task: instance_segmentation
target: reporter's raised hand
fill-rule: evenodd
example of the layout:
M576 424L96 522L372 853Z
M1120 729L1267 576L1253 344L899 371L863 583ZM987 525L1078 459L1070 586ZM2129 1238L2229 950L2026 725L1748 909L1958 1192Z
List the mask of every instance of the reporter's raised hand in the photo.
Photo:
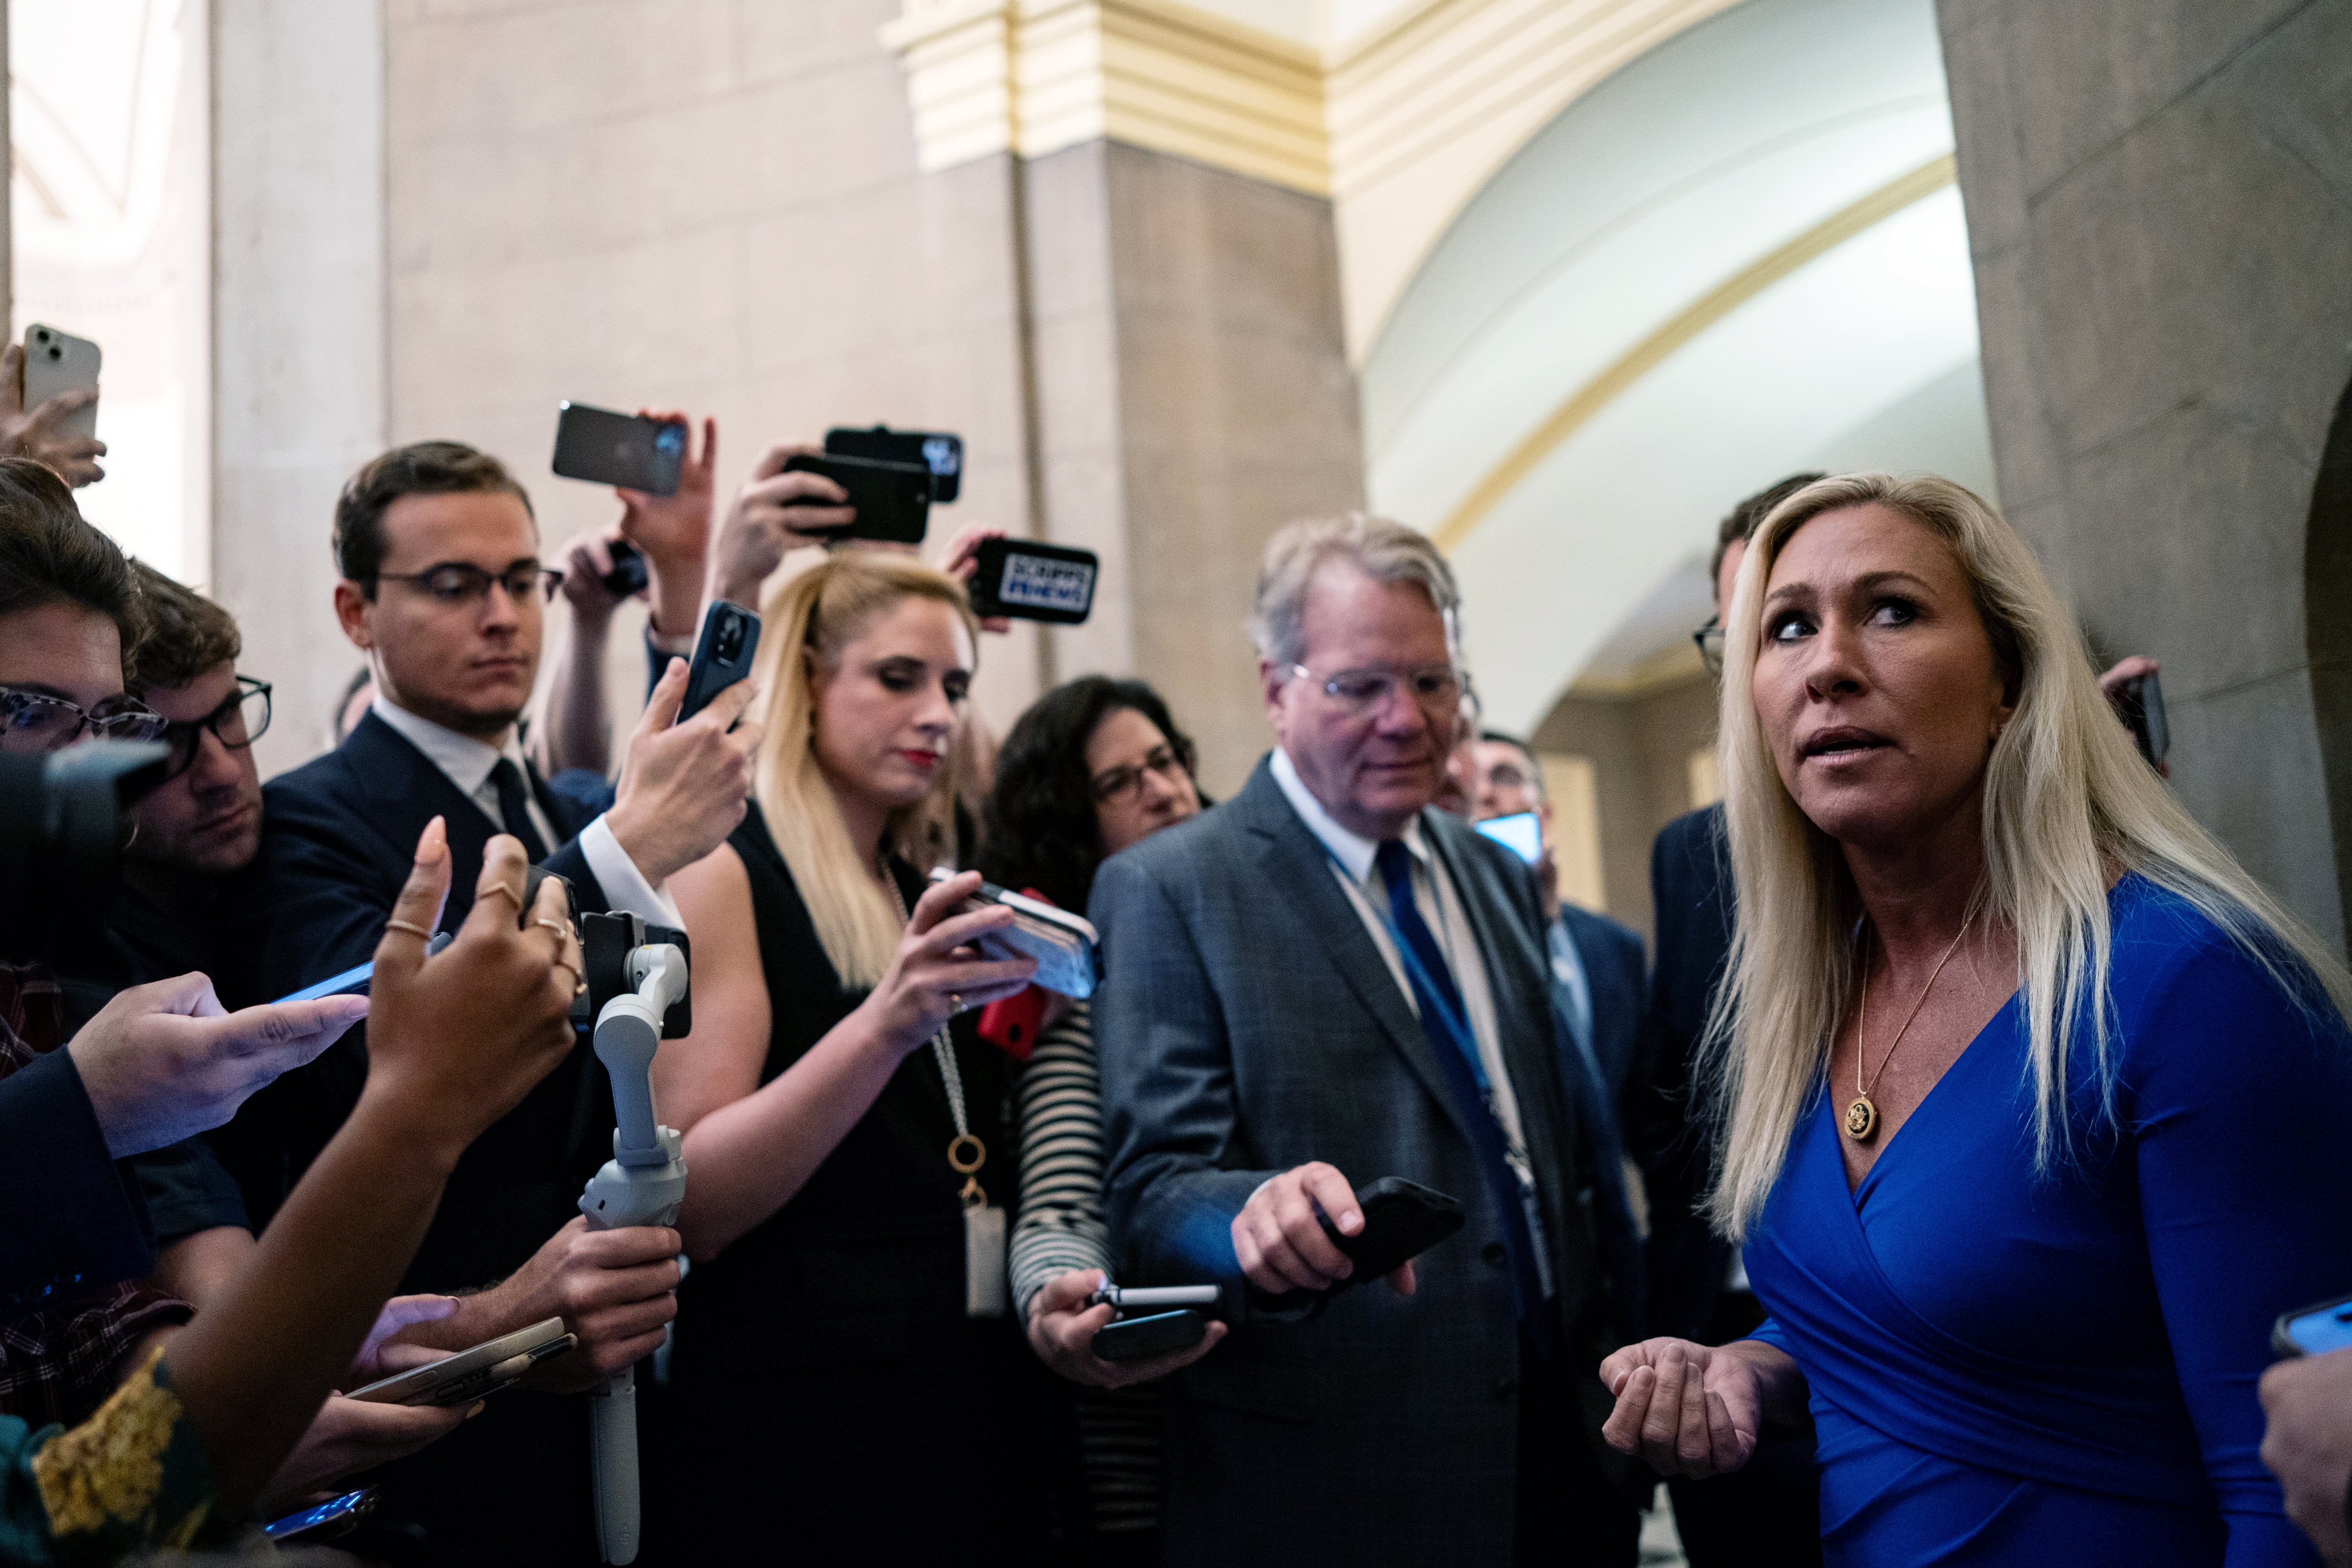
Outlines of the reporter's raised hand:
M2286 1513L2312 1541L2332 1568L2352 1568L2352 1349L2283 1362L2265 1371L2259 1383L2259 1395L2267 1421L2259 1456L2282 1484Z
M965 584L968 591L978 571L978 550L987 541L1009 537L1008 530L990 524L971 524L959 531L950 540L938 569ZM1001 634L1012 631L1012 619L1005 616L982 617L979 624L983 631Z
M987 932L1013 923L1012 910L995 904L967 913L955 912L978 891L982 879L974 871L929 886L916 904L892 963L858 1010L903 1054L924 1045L958 1011L977 1008L1024 990L1036 973L1034 959L993 960L983 958L970 945Z
M1089 1305L1091 1296L1105 1280L1101 1270L1068 1270L1047 1281L1032 1301L1026 1332L1034 1351L1047 1367L1072 1382L1105 1388L1121 1387L1167 1375L1207 1355L1228 1333L1227 1324L1212 1320L1203 1339L1193 1346L1131 1363L1109 1363L1093 1352L1093 1336L1114 1319L1117 1310L1109 1304Z
M614 804L605 819L615 838L647 881L657 887L674 872L712 852L743 819L751 782L751 759L762 731L756 720L738 722L755 693L748 679L724 689L693 718L678 721L689 668L685 660L673 658L653 691L625 752Z
M1232 1236L1244 1273L1251 1284L1269 1293L1326 1289L1352 1275L1354 1265L1324 1231L1317 1215L1326 1215L1343 1236L1360 1234L1365 1221L1350 1184L1332 1164L1314 1162L1283 1172L1260 1185L1231 1224ZM1388 1277L1391 1286L1401 1295L1413 1295L1418 1283L1410 1259Z
M570 610L575 633L602 634L621 601L604 584L614 566L610 545L620 534L586 531L575 537L567 551L561 592Z
M856 519L845 490L821 475L802 471L786 472L782 465L794 456L821 456L821 448L803 443L773 446L764 454L729 510L715 543L709 596L756 608L761 585L791 549L826 543L828 531L848 527Z
M1602 1428L1603 1438L1621 1451L1640 1456L1661 1474L1705 1478L1740 1468L1755 1452L1761 1423L1762 1392L1756 1366L1735 1351L1663 1337L1622 1348L1602 1362L1599 1373L1617 1402Z
M80 488L100 480L105 474L95 459L107 454L107 444L92 437L67 436L58 428L65 419L97 401L96 391L79 391L58 394L28 412L23 405L23 352L20 344L9 344L0 354L0 455L30 458L52 468L72 487Z
M227 1014L204 974L193 973L124 990L91 1018L66 1047L114 1158L157 1149L226 1123L247 1097L283 1073L309 1063L370 1010L368 998L349 996L259 1005Z
M574 1047L569 1011L583 965L561 886L551 879L518 929L529 860L519 840L500 833L488 841L472 910L447 949L428 958L425 950L447 888L450 866L443 819L435 817L421 837L415 863L377 950L373 980L368 1075L362 1100L453 1157L512 1107Z

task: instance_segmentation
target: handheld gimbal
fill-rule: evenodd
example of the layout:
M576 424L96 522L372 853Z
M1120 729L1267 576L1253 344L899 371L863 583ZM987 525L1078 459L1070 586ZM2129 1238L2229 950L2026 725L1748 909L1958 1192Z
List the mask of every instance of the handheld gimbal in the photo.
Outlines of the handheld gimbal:
M656 1120L648 1071L661 1039L683 1037L691 1028L687 935L672 928L650 926L636 915L589 915L580 921L595 1051L610 1076L616 1117L613 1157L588 1184L578 1205L593 1229L669 1225L677 1217L687 1177L680 1134ZM634 1369L625 1369L591 1394L599 1536L604 1561L615 1565L633 1563L639 1548L640 1500Z

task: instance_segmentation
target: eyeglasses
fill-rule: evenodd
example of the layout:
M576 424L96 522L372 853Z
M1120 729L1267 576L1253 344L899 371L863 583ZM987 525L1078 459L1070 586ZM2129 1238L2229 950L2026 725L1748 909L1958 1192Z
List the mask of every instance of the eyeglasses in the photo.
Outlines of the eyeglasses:
M1461 671L1450 665L1427 665L1402 672L1369 668L1342 670L1318 678L1302 665L1293 665L1290 672L1295 678L1318 681L1324 693L1347 711L1357 714L1385 710L1401 685L1409 691L1414 703L1425 711L1454 717L1457 711L1465 684Z
M270 721L272 683L240 675L236 678L236 689L211 712L200 720L167 722L162 735L170 751L164 780L176 778L193 766L201 747L201 734L208 729L226 750L247 748L268 730Z
M1712 676L1719 677L1723 671L1727 631L1721 624L1719 616L1712 616L1703 626L1691 635L1706 669Z
M101 700L94 710L85 710L67 699L12 686L0 686L0 752L41 753L61 750L78 741L85 729L102 741L152 742L163 734L166 721L127 694Z
M562 569L536 565L513 567L500 573L491 573L468 563L448 562L415 574L378 573L378 580L417 584L437 603L452 605L478 602L486 596L493 582L503 587L509 597L520 605L536 590L544 601L551 601L565 577Z
M1121 766L1108 770L1090 781L1091 796L1097 803L1105 805L1131 801L1139 795L1146 774L1155 774L1171 784L1190 774L1189 760L1170 745L1162 744L1150 752L1140 766Z

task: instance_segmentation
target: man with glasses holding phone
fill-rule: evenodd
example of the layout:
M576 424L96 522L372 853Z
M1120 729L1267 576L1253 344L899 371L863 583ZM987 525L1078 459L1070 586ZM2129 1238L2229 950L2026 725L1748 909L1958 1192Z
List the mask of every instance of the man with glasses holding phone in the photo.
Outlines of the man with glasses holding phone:
M1123 1284L1223 1282L1279 1304L1246 1314L1220 1352L1183 1371L1171 1431L1171 1484L1163 1547L1170 1562L1435 1562L1632 1565L1639 1522L1627 1475L1601 1453L1599 1359L1611 1346L1593 1236L1574 1194L1580 1146L1567 1096L1534 881L1508 851L1433 805L1454 746L1463 690L1454 576L1433 543L1411 529L1362 515L1291 524L1268 543L1253 625L1263 693L1278 743L1236 798L1104 861L1089 901L1108 967L1094 1011L1107 1113L1107 1215ZM1449 1194L1464 1205L1465 1228L1380 1280L1361 1280L1332 1238L1367 1230L1356 1190L1391 1175Z

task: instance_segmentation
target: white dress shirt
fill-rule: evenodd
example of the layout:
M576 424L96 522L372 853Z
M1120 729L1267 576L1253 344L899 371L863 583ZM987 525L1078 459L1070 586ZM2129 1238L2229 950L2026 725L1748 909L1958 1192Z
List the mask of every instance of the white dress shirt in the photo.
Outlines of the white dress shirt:
M372 711L419 751L503 832L513 826L504 821L493 773L500 758L511 761L526 782L525 801L531 826L550 851L565 841L565 836L556 831L528 784L530 772L517 734L510 730L502 748L460 733L394 705L380 690L373 700ZM651 922L683 929L683 921L664 890L647 880L613 835L605 816L600 814L578 837L582 854L604 891L611 911L634 913Z
M1400 835L1412 858L1412 879L1416 907L1441 945L1460 992L1490 1091L1490 1107L1502 1131L1512 1163L1525 1172L1529 1169L1515 1089L1500 1045L1498 1026L1484 956L1449 877L1426 845L1417 818ZM1307 827L1328 850L1327 862L1386 963L1407 1005L1419 1017L1418 1003L1383 913L1389 908L1385 884L1375 869L1378 843L1339 825L1307 789L1285 751L1276 748L1269 765L1275 780ZM1450 1044L1433 1038L1433 1049L1451 1049Z

